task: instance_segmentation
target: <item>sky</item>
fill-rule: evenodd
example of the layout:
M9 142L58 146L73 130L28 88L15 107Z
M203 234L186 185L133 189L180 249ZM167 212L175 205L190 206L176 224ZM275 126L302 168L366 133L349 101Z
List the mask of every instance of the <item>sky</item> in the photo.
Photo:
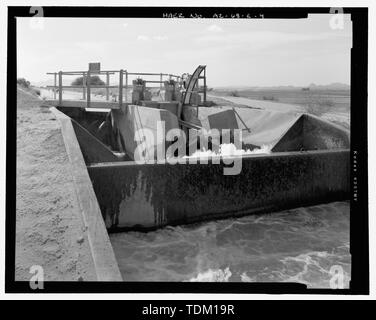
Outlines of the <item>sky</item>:
M29 18L17 18L17 76L25 78L35 84L51 79L45 72L87 70L89 62L101 62L101 70L127 70L131 72L160 72L173 74L192 73L199 64L207 66L207 83L209 87L236 86L278 86L283 85L306 86L312 83L319 84L327 84L335 82L350 84L350 51L352 43L352 26L350 18L346 14L342 29L332 29L330 25L330 15L311 15L306 19L168 19L114 18L43 18L43 24L39 24Z

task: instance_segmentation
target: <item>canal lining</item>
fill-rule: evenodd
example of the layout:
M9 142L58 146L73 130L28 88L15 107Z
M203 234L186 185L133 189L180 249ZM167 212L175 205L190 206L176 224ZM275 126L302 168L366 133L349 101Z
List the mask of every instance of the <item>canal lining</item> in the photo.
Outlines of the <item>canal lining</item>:
M74 181L76 195L82 215L84 223L87 228L88 234L88 240L98 282L99 281L123 281L113 249L107 232L93 187L87 169L72 123L71 118L59 111L53 106L51 110L60 123L64 142L66 150L71 166L72 174Z
M95 117L94 113L87 113L83 110L75 109L72 115L70 109L67 117L64 113L68 110L55 111L64 115L70 121L76 143L82 151L81 158L85 158L87 173L91 181L105 226L108 232L114 232L130 230L152 230L168 225L177 225L256 213L269 212L309 205L348 199L350 190L349 175L349 140L348 133L327 123L303 114L284 134L275 146L284 150L268 155L249 155L242 158L244 168L241 175L231 176L223 176L223 162L219 165L200 163L192 166L163 164L153 161L143 164L138 164L133 161L123 161L96 136L96 131L90 129ZM313 126L307 126L311 120L319 122ZM105 113L101 113L99 119L104 120Z

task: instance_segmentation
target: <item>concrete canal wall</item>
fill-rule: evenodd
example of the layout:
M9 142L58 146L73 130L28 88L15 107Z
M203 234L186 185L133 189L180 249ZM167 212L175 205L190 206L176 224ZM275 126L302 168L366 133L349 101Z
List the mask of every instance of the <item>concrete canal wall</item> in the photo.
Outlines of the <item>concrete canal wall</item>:
M121 281L123 280L112 248L108 234L105 227L99 205L91 182L80 146L72 123L72 119L55 108L51 108L60 124L66 150L71 167L71 173L74 180L75 191L80 210L87 232L91 254L93 259L96 276L98 281Z
M242 160L242 169L239 175L223 175L224 163L218 164L144 164L140 165L133 162L124 162L97 164L89 165L88 169L107 228L114 230L121 228L155 228L165 225L174 225L194 222L210 219L239 216L254 213L269 212L314 204L348 199L350 191L350 159L349 150L327 150L323 151L293 152L246 156Z
M265 155L247 155L240 158L232 157L241 167L240 174L224 175L224 169L234 165L227 165L221 159L220 163L206 162L187 164L188 159L183 159L184 163L173 165L151 160L144 164L138 164L133 161L122 161L102 142L89 132L92 125L96 127L94 115L88 113L88 118L79 114L74 114L76 121L87 121L81 124L65 116L70 122L86 163L92 186L106 227L110 230L143 229L152 229L167 225L173 225L189 223L212 219L238 216L254 213L269 212L321 203L348 199L350 191L350 175L349 137L348 132L319 119L306 115L297 115L279 118L274 114L258 115L278 124L275 138L279 137L273 148L274 153ZM135 106L123 113L119 110L113 110L112 117L116 129L122 137L132 137L136 129L140 127L156 130L155 120L166 120L166 129L178 127L176 116L166 110ZM137 145L133 139L129 138L121 143L128 150L133 150ZM265 127L260 127L260 132L254 127L254 134L265 135ZM99 114L101 122L106 115Z

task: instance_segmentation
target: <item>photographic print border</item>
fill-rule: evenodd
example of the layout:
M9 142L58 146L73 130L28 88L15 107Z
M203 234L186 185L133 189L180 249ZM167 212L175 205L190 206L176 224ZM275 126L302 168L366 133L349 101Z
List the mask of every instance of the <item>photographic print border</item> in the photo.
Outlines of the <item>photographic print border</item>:
M6 263L5 292L10 293L175 293L257 293L280 294L369 294L368 190L367 114L368 74L368 8L343 8L344 14L350 14L353 25L353 45L351 51L351 105L350 109L351 121L351 141L350 158L351 168L350 231L351 271L350 288L337 290L329 289L307 289L305 285L294 283L213 283L143 282L45 282L43 290L31 290L29 282L15 281L16 204L16 147L17 91L16 82L17 76L16 17L31 17L30 7L8 7L7 114L6 179ZM330 8L317 7L313 8L294 8L282 7L274 8L218 7L69 7L43 7L44 17L103 18L165 18L167 13L177 18L193 19L197 18L240 19L264 19L273 18L290 19L303 18L312 13L329 14Z

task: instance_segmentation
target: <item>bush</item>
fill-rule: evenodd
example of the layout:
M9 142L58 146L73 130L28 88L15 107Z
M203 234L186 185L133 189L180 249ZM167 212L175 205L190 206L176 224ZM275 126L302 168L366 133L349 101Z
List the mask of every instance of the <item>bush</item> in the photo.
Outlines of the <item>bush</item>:
M101 80L99 76L95 75L90 77L90 82L89 80L90 85L105 85L105 82L102 80ZM83 84L83 77L77 77L71 84L71 85L76 86L82 86Z
M239 97L239 95L238 91L235 90L230 92L230 96L237 97Z
M263 100L274 101L278 101L278 99L273 96L263 96L262 98Z
M17 80L17 84L18 84L26 88L29 88L30 86L30 82L28 81L24 78L18 78Z
M334 102L332 100L328 99L323 99L325 100L320 100L316 103L320 106L325 107L332 107L334 106Z
M38 89L33 89L36 94L36 95L40 96L41 94L40 90Z

